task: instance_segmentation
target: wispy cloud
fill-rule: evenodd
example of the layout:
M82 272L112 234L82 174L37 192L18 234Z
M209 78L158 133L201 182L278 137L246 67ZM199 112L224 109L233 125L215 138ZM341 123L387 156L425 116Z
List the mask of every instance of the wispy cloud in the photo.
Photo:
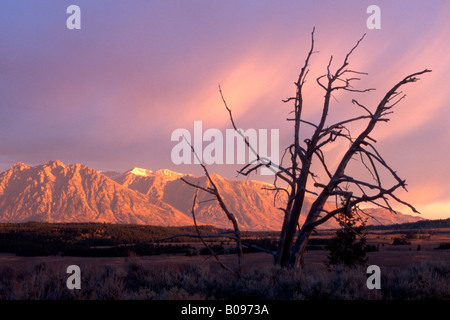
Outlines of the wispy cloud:
M376 87L377 91L355 97L373 109L389 88L407 74L427 68L434 70L418 82L405 87L406 99L396 107L390 123L379 125L374 135L385 158L408 180L410 192L404 197L418 203L430 217L440 205L440 217L449 216L449 174L450 152L447 147L450 134L448 125L450 96L447 89L450 75L448 1L377 1L382 10L382 29L370 31L365 26L367 3L350 1L280 1L193 1L134 1L126 5L121 1L78 1L82 11L82 31L70 31L65 28L65 5L49 2L1 1L0 9L0 169L4 170L17 161L36 163L58 158L68 163L82 162L100 169L124 170L137 165L155 169L164 167L184 171L196 171L195 167L176 167L170 163L171 131L181 127L191 129L194 120L202 120L206 127L228 128L229 121L218 91L219 83L239 125L245 128L280 128L281 146L289 144L292 134L290 124L286 122L291 106L280 101L295 94L294 83L309 47L311 29L316 26L316 52L311 61L305 97L305 117L313 121L320 115L323 92L315 83L315 78L323 73L332 54L334 67L340 63L348 51L365 32L367 36L350 60L354 69L370 73L356 85L360 88ZM349 103L354 95L336 94L330 120L341 119L360 111ZM235 176L235 167L217 169L231 178ZM338 150L330 150L330 164L337 163Z

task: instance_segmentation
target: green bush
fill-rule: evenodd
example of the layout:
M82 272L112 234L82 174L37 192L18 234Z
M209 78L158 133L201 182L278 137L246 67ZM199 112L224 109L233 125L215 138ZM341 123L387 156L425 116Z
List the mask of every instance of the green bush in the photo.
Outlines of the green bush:
M339 218L341 225L341 229L338 229L326 248L329 251L327 265L330 266L342 264L348 267L354 267L365 264L367 261L366 252L365 247L366 249L367 234L365 230L365 222L357 215L356 208L353 211L340 214Z

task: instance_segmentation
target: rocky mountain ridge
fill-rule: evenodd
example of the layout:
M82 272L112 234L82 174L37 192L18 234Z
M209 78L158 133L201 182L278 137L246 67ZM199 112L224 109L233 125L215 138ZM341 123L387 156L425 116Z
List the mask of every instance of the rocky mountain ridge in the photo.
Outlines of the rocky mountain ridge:
M42 165L32 166L22 163L16 163L8 170L0 174L0 222L44 221L49 222L98 222L143 224L167 226L193 225L191 210L195 189L181 180L182 177L192 183L207 187L209 183L206 177L196 177L192 175L178 173L166 169L155 171L139 168L134 168L124 173L112 172L100 172L80 164L67 165L57 160ZM282 207L284 200L281 194L275 198L267 183L247 180L235 181L213 174L213 178L229 208L235 215L242 230L280 230L284 213L277 208ZM195 215L198 223L212 225L221 228L231 228L230 223L212 196L204 192L199 192ZM368 224L388 224L420 221L418 217L400 214L393 214L380 208L370 209ZM323 227L328 228L338 227L338 223L331 218ZM314 200L308 198L304 210L308 209Z

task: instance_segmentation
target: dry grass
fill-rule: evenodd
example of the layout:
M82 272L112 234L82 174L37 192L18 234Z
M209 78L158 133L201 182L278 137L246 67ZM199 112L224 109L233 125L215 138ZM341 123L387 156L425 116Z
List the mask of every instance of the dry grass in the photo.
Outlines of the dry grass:
M366 286L366 266L355 269L347 269L339 266L328 272L323 264L326 260L327 251L310 251L305 255L306 271L283 270L272 266L272 257L263 253L244 254L245 273L239 278L233 276L222 269L211 259L205 262L205 256L166 255L123 258L97 258L52 256L40 257L22 257L5 254L0 255L0 299L97 300L121 299L126 300L149 299L155 300L194 299L263 299L267 300L324 299L352 300L381 299L391 300L414 299L450 299L450 250L434 250L441 242L450 242L449 232L436 234L429 239L411 239L411 245L403 246L392 246L392 239L400 234L387 234L380 232L371 232L368 243L380 246L378 252L368 252L368 265L373 264L381 267L381 290L368 290ZM72 264L79 265L81 269L82 283L81 290L69 290L66 286L66 267ZM237 261L235 255L225 255L220 258L230 266ZM422 250L417 251L418 244Z
M239 278L211 265L174 265L170 267L156 267L143 264L140 258L131 258L123 268L116 268L109 266L92 266L82 268L82 290L69 290L66 286L67 274L59 266L44 263L38 264L29 270L18 270L8 267L0 267L0 299L38 299L61 300L73 299L77 300L146 299L158 300L225 299L261 299L265 300L326 299L350 300L383 299L450 299L450 266L443 261L429 262L401 269L393 269L382 273L381 290L369 290L366 286L366 268L349 269L342 267L337 267L330 271L323 269L311 269L306 272L269 267L254 268L247 271Z

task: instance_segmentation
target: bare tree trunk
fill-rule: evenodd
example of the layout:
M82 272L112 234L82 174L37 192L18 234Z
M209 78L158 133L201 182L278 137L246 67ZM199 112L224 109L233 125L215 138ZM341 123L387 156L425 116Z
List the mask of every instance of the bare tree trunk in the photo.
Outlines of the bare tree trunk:
M315 221L316 221L325 203L326 199L317 199L320 201L316 201L312 207L301 229L300 230L294 245L290 253L288 262L283 266L287 266L296 268L300 267L301 262L310 236L314 228L310 225Z
M393 193L398 187L405 187L405 181L400 179L394 171L379 157L380 162L390 171L398 183L390 189L384 189L381 185L377 174L378 185L374 185L362 181L358 181L345 175L345 171L349 162L356 153L361 152L365 152L362 147L369 144L366 140L379 121L386 121L383 117L391 111L389 111L399 100L388 106L389 103L398 95L397 90L404 84L417 81L416 76L431 71L425 70L410 75L406 77L392 88L379 103L375 112L371 115L370 120L365 129L353 142L342 158L336 170L330 179L327 185L321 185L316 183L316 186L322 187L323 190L313 204L299 233L290 254L288 263L286 264L282 261L281 265L286 266L295 267L299 266L306 248L306 245L313 230L317 226L322 224L335 215L344 211L351 212L350 208L361 202L366 202L381 198L387 202L386 196L388 195L392 197L396 200L410 207L414 211L418 212L415 208L397 198ZM365 185L370 188L379 190L378 194L371 197L364 192L362 196L357 196L350 192L343 191L338 185L342 182L352 182L360 188ZM321 213L328 198L335 194L344 197L345 203L343 206L325 214L325 216L319 219ZM377 173L377 169L373 165L373 170Z
M353 88L353 81L360 80L358 76L368 74L348 68L350 56L365 36L359 39L356 44L347 54L335 72L331 71L333 56L329 60L326 73L316 79L317 84L325 91L320 122L316 124L302 119L303 100L302 93L308 72L309 61L314 49L314 28L311 37L311 47L297 80L296 84L296 95L282 101L287 102L294 101L293 117L286 120L294 122L294 142L286 148L280 164L275 164L259 155L244 135L241 135L250 151L256 156L257 161L244 166L238 173L246 176L263 166L271 169L275 174L274 189L277 193L281 190L289 194L285 207L280 209L285 213L279 238L277 251L274 257L274 264L286 267L300 267L303 263L303 258L309 238L314 229L342 212L349 212L360 203L370 203L379 207L395 212L388 202L389 198L409 207L412 211L418 212L413 206L394 195L394 191L402 186L406 191L406 184L384 160L374 146L375 140L369 136L378 122L388 122L391 109L405 97L399 89L404 85L418 80L418 76L432 71L427 69L409 75L392 87L380 102L374 112L357 101L352 99L353 104L364 110L365 114L331 124L327 123L331 99L335 91L341 90L356 93L364 93L375 89L370 88L361 90ZM213 188L208 188L197 186L185 181L194 187L214 195L233 226L235 239L238 249L238 263L242 272L242 246L239 227L234 215L228 210L222 197L203 164L201 165ZM327 165L324 150L328 144L332 144L337 138L349 142L349 147L333 173ZM358 155L375 182L358 180L345 173L348 164L354 156ZM305 203L306 193L311 193L317 197L311 207L302 226L300 228L300 216ZM346 125L358 121L368 121L363 131L355 139ZM325 179L326 183L319 183L311 169L313 161L318 163L326 174ZM379 170L385 170L397 183L387 189L382 185ZM300 138L300 124L311 126L315 130L309 139ZM341 198L341 206L337 205L335 210L324 210L325 205L330 198ZM219 85L219 90L233 127L239 133L230 110L226 102ZM287 167L283 167L283 159L285 154L290 154L290 162ZM307 189L310 176L314 181L315 192ZM284 188L277 186L278 177L287 183L288 187Z
M307 174L302 174L299 178L297 185L297 190L300 190L296 195L286 226L282 230L282 234L283 236L278 249L276 261L276 265L287 266L289 260L291 249L297 229L299 219L305 196L304 186L306 185L307 181ZM309 163L308 166L304 168L302 168L302 172L308 172L309 168Z
M301 119L301 113L303 102L301 93L305 80L309 58L313 52L314 39L312 36L312 45L307 58L296 83L297 89L296 97L290 98L285 101L295 100L294 110L295 118L290 120L295 121L294 145L291 151L291 165L289 169L292 173L291 191L285 211L285 218L280 235L278 251L275 260L275 264L285 267L299 267L303 262L303 256L309 238L315 227L321 224L342 211L351 212L350 208L361 202L369 202L393 211L387 200L388 195L397 201L410 207L413 211L418 212L411 205L397 198L393 193L399 187L405 188L405 182L389 167L376 150L371 142L377 142L368 136L379 121L385 122L390 121L386 116L392 113L391 108L405 97L396 98L402 93L396 91L406 83L418 81L416 76L429 72L427 69L407 76L388 91L373 113L354 99L352 103L365 110L368 114L338 122L325 127L330 105L330 101L333 91L342 90L353 92L367 92L374 89L356 90L350 85L351 81L360 79L355 77L345 78L343 74L366 74L348 68L348 59L364 37L364 35L345 57L344 61L334 74L330 70L333 57L331 57L327 69L327 74L317 78L317 82L325 91L323 107L320 122L316 125ZM299 226L299 220L306 194L309 176L315 177L310 168L314 157L318 158L328 176L329 180L327 184L314 183L316 187L323 188L309 211L302 227ZM342 158L334 174L328 169L322 149L327 144L334 142L337 137L343 138L351 142L350 147ZM364 164L375 180L377 184L356 180L352 177L345 175L345 170L352 157L359 154L364 163L363 156L368 157L371 168ZM376 162L389 171L392 176L397 180L397 184L389 189L382 188ZM366 119L370 121L365 128L356 139L352 138L345 124ZM301 148L298 131L302 122L315 127L314 133L311 138L305 140L306 148ZM328 199L333 196L343 198L343 206L330 212L323 209ZM346 191L340 184L351 184L361 191L362 195L357 195L352 192ZM365 188L379 191L377 195L370 196L366 193ZM376 203L377 198L383 200L386 206ZM328 80L325 86L321 81L324 77ZM300 230L295 240L296 230ZM335 86L335 82L344 84ZM301 170L297 167L301 162Z
M301 262L303 261L303 256L310 236L312 232L312 229L308 230L306 228L302 228L300 231L293 251L297 252L296 253L291 255L287 266L294 268L299 268L303 266Z

